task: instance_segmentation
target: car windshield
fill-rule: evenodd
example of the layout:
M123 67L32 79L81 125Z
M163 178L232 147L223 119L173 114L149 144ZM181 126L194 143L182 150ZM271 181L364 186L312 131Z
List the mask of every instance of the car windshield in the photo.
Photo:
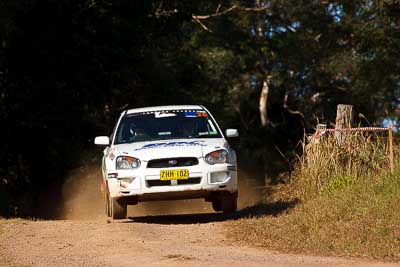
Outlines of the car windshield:
M123 117L118 127L114 144L117 144L159 140L185 138L216 138L221 137L221 135L217 128L216 124L205 110L196 110L192 111L184 110L178 110L176 111L162 111L138 113L128 114Z

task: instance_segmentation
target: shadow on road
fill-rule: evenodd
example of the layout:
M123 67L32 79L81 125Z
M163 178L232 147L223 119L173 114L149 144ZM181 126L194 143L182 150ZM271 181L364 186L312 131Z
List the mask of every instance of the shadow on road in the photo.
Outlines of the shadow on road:
M299 200L295 200L288 202L278 201L273 203L259 204L249 207L243 209L231 215L220 213L185 214L169 215L145 216L133 217L129 217L130 221L125 221L122 223L136 223L163 224L190 224L207 223L241 219L242 218L246 218L268 216L277 216L282 213L291 209L296 206L299 202Z

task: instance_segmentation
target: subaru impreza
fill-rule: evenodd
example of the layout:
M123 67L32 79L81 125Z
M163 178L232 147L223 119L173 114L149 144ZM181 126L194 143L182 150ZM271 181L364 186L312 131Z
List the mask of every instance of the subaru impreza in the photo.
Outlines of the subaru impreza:
M102 161L102 188L104 195L107 216L117 219L127 218L127 205L134 205L144 201L176 200L202 198L207 202L211 202L214 210L218 212L231 213L237 210L238 185L236 155L226 138L237 137L239 132L235 129L228 129L223 133L221 129L211 114L205 107L198 105L186 105L184 106L164 106L130 109L122 112L110 137L106 136L99 136L95 138L95 144L105 146Z

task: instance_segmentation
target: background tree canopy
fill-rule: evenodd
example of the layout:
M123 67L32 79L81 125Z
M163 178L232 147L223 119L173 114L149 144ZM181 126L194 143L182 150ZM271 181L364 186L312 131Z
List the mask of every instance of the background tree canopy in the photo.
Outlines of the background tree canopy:
M3 0L0 4L0 119L3 140L0 152L0 214L27 215L37 213L35 209L38 197L43 191L60 188L67 170L98 161L99 150L92 157L94 135L108 134L122 109L145 106L196 103L206 105L217 117L224 127L238 127L242 137L236 146L241 152L241 162L258 162L270 174L284 169L304 131L309 131L317 122L332 123L338 103L350 103L373 124L379 124L383 118L396 115L400 94L400 6L397 0L365 1L296 1L292 0L214 1L63 0ZM259 106L264 102L265 108Z

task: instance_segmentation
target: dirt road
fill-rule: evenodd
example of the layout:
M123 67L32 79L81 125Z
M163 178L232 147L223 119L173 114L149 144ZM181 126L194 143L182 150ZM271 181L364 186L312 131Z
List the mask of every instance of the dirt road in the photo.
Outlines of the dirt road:
M128 214L130 219L119 221L110 221L103 215L104 209L98 184L99 170L95 169L86 173L76 172L66 181L64 191L63 215L56 220L31 221L18 219L10 220L0 220L0 266L305 266L390 266L390 264L352 259L306 256L279 254L260 248L250 247L230 241L229 224L239 217L230 218L212 212L210 204L200 200L190 200L171 202L142 203L133 207L129 207ZM244 208L252 205L260 199L259 184L253 179L242 179L240 186L239 208Z
M230 220L224 221L225 217L206 213L194 215L178 215L137 217L117 222L109 222L105 219L86 221L61 220L57 221L33 221L17 220L1 221L0 226L0 262L6 266L267 266L297 266L301 265L312 266L390 266L390 264L363 261L350 259L290 255L284 255L264 250L231 243L227 240L227 232L226 227Z

